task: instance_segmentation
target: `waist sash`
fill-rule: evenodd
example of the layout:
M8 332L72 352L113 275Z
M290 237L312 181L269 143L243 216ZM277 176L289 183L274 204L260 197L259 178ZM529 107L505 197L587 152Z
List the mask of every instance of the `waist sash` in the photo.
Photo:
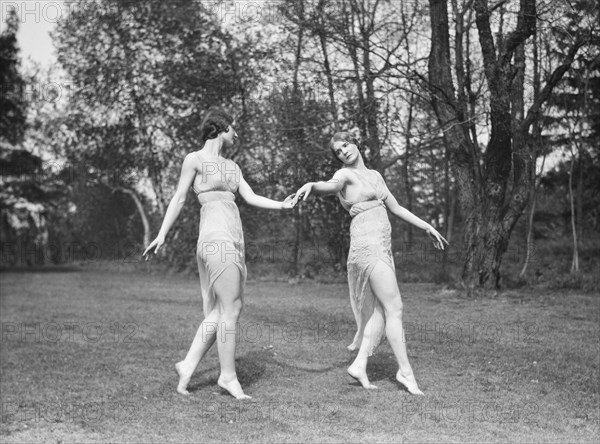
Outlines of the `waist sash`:
M349 211L350 216L353 218L359 214L364 212L384 205L383 201L379 199L375 200L360 202L353 204Z
M206 192L201 192L197 194L198 199L201 205L203 206L209 203L214 202L224 201L235 202L235 198L234 194L230 191L204 191Z

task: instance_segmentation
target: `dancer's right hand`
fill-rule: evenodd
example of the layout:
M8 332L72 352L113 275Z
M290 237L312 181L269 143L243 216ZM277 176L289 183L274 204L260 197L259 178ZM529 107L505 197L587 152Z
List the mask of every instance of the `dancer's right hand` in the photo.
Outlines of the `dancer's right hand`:
M293 204L294 206L301 197L303 201L306 201L310 194L312 190L312 188L314 184L313 182L309 182L302 186L295 194L294 201L293 199Z
M165 237L159 234L150 244L145 250L143 254L144 258L145 256L145 260L149 260L148 252L154 247L155 247L154 254L157 254L158 250L164 245L165 241Z

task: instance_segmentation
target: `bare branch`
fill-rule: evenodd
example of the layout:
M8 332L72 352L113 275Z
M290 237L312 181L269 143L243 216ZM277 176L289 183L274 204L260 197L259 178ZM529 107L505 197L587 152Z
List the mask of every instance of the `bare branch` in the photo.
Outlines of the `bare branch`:
M516 48L524 42L535 33L536 27L536 4L535 0L520 0L520 6L516 29L507 36L503 52L501 58L501 63L506 66L508 66Z
M580 39L571 47L563 64L555 69L536 99L528 111L525 119L523 120L521 129L524 131L528 130L529 126L539 117L541 107L551 94L554 88L560 81L564 75L568 70L573 62L578 50L585 44L585 40Z

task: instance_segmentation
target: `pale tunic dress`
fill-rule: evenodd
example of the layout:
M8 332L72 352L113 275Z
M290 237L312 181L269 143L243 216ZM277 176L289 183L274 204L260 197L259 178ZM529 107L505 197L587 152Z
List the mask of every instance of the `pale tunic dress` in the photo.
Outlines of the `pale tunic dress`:
M349 292L351 304L357 325L357 331L353 341L348 347L350 351L360 347L367 321L372 317L371 330L368 335L369 339L368 350L371 356L381 341L385 332L385 321L383 308L372 292L369 283L369 277L376 264L381 261L395 271L391 247L391 227L384 201L388 197L389 191L380 173L374 170L362 170L348 169L358 178L362 188L357 198L351 202L345 198L345 188L338 193L339 200L352 217L350 229L350 248L347 261Z
M206 161L199 152L198 156L202 161L202 169L197 173L192 186L201 205L199 228L199 233L196 254L205 317L216 307L216 301L213 286L217 278L230 266L238 266L242 279L242 284L245 284L247 273L244 257L244 242L242 225L234 194L238 190L241 176L241 172L236 163L228 159L220 158L216 161Z

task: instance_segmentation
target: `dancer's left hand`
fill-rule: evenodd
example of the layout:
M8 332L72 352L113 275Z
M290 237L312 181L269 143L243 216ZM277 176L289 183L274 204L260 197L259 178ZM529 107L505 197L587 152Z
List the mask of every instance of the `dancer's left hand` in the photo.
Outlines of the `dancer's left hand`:
M429 237L431 238L436 249L444 250L444 244L449 245L448 241L436 230L431 226L430 226L425 229L425 230Z
M282 203L282 209L290 209L294 207L296 203L296 199L295 198L296 194L295 193L286 197L284 201Z
M314 183L310 182L308 183L307 183L297 190L295 194L294 205L301 199L305 202L311 193Z
M154 253L156 255L161 247L165 244L165 237L159 233L159 234L150 244L145 250L142 255L145 259L147 261L150 257L149 253L152 248L155 248Z

